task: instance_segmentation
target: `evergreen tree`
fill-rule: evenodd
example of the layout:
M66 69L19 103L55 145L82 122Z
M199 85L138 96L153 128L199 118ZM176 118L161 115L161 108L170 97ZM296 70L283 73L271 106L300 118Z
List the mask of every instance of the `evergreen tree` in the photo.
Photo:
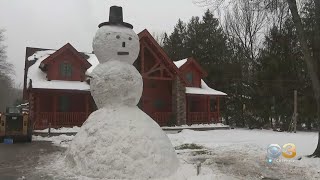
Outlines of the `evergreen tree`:
M186 57L186 51L187 51L185 47L186 33L186 24L182 21L179 18L178 22L174 28L174 29L170 36L168 38L167 34L165 34L164 43L164 49L172 59L173 60L180 60Z

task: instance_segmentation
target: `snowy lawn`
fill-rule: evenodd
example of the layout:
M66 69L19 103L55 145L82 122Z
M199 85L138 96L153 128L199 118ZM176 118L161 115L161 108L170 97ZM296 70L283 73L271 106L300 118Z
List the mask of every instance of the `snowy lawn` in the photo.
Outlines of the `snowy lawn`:
M56 128L51 128L50 131L52 133L75 133L79 131L80 129L81 128L77 126L73 126L75 127L69 128L64 127L55 129ZM47 129L40 130L36 130L33 132L40 133L48 133L49 131L48 127Z
M230 130L223 130L201 131L184 130L177 134L167 134L176 150L181 163L181 166L176 175L167 179L209 179L265 179L320 179L320 159L310 158L305 157L313 152L316 146L317 138L317 133L305 132L291 133L281 132L277 132L266 130L255 130L234 129ZM275 162L271 164L267 163L266 158L268 144L278 144L282 147L286 143L295 143L297 151L297 156L291 160L280 158L283 162ZM38 167L38 170L52 172L52 170L57 172L55 176L58 179L65 179L70 176L79 179L89 179L72 174L68 174L68 169L61 172L62 160L61 153L51 157L44 157L44 161L48 162L47 158L58 159L56 163L49 164L46 168ZM72 138L72 136L59 135L61 136L45 138L35 136L34 140L45 140L52 141L56 145L66 147ZM201 164L200 173L197 177L197 164Z

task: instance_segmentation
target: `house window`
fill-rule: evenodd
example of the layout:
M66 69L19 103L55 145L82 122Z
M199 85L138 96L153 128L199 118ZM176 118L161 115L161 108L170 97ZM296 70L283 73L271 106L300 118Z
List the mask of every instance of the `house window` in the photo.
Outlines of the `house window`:
M60 64L60 73L61 77L67 78L71 78L72 76L72 65L68 63L64 62L65 63Z
M69 112L70 110L70 97L66 96L60 96L59 99L59 104L58 102L59 108L58 106L59 112Z
M186 78L189 83L192 83L193 81L193 74L190 72L186 74Z
M154 102L154 107L157 109L163 109L165 105L164 101L161 99L156 99Z

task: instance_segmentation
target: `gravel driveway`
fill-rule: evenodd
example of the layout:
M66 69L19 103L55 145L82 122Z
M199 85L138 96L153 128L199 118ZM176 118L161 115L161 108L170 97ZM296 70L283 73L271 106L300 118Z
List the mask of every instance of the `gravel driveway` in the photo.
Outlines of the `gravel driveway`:
M42 156L48 155L55 152L64 151L64 149L53 145L49 142L35 141L31 143L19 143L10 145L1 143L0 146L0 179L7 180L12 180L23 179L27 180L30 179L34 180L51 179L47 175L35 174L35 170L34 168L38 165L39 161L39 157Z

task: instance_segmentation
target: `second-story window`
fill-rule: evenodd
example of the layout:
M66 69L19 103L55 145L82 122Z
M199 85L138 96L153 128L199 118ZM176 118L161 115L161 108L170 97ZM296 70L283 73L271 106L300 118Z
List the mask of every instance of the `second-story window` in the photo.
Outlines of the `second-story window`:
M71 78L72 76L72 65L69 63L63 62L65 63L61 63L60 66L60 76L64 78Z
M186 78L188 82L192 84L193 80L193 76L192 72L190 72L186 74Z

